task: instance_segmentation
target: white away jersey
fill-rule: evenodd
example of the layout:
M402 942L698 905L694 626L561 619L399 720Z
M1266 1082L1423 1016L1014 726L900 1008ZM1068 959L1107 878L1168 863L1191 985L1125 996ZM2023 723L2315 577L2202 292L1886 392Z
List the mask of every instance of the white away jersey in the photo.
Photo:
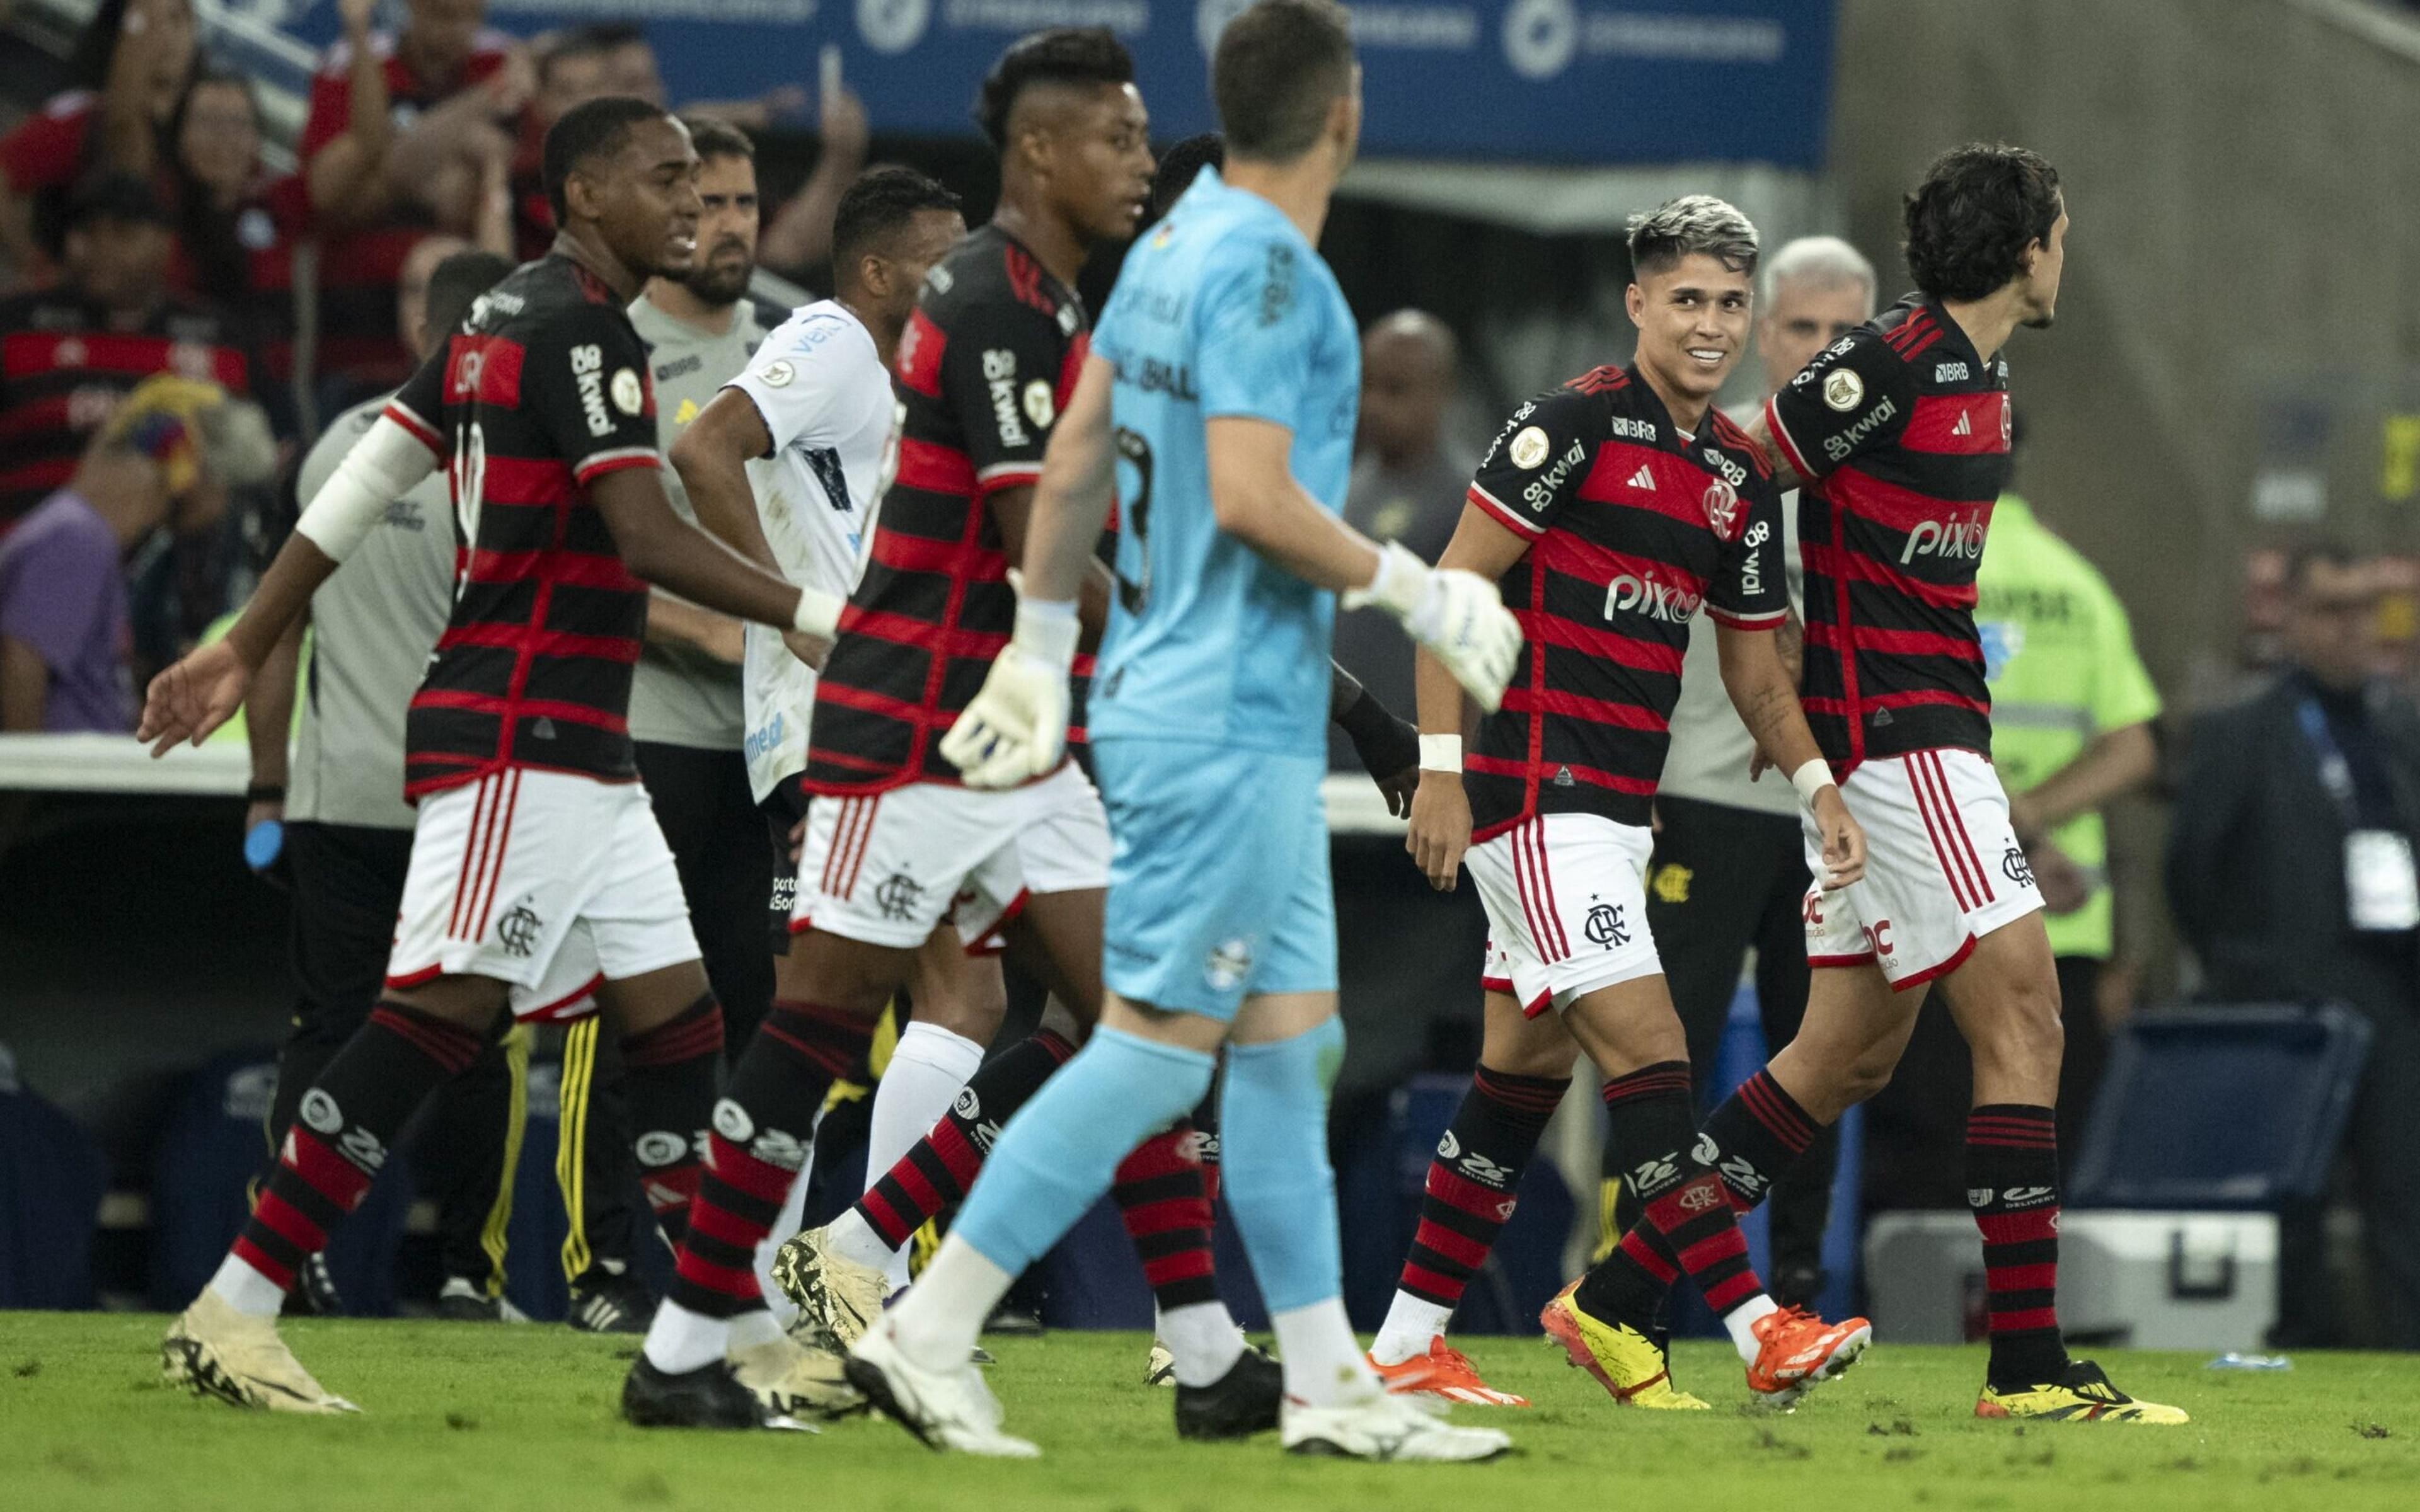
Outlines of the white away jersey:
M728 384L752 400L770 436L772 451L748 466L768 543L790 580L846 597L858 584L872 534L874 513L895 460L897 403L874 339L861 321L836 301L826 300L801 308L767 337L748 367ZM804 769L815 674L788 651L777 631L752 624L747 626L743 690L746 758L753 795L761 802L783 778Z

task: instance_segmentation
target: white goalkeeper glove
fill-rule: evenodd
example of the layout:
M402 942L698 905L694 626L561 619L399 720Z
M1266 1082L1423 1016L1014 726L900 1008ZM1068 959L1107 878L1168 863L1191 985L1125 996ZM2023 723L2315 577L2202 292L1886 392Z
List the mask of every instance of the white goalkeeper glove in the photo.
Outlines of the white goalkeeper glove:
M1365 588L1346 592L1342 602L1347 610L1373 604L1397 617L1412 639L1437 657L1483 710L1495 713L1517 663L1523 637L1514 616L1503 607L1496 585L1466 570L1433 568L1397 542L1383 546L1377 573Z
M1011 643L999 654L982 687L939 743L939 754L958 768L968 787L1004 790L1048 772L1060 762L1071 710L1070 675L1080 630L1076 603L1019 600Z

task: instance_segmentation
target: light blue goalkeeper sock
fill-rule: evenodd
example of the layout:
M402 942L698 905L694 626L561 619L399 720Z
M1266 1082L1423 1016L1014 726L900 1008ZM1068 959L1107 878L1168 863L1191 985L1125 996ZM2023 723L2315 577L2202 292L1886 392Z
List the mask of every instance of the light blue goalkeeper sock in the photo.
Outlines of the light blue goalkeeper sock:
M1284 1041L1230 1045L1220 1122L1222 1191L1245 1244L1265 1304L1272 1314L1288 1312L1341 1297L1341 1257L1334 1179L1327 1153L1326 1119L1329 1093L1342 1057L1345 1031L1333 1016L1316 1027Z
M1117 1167L1138 1144L1190 1113L1205 1094L1217 1062L1213 1057L1102 1027L1008 1122L990 1153L952 1231L1013 1277L1047 1251L1110 1186Z

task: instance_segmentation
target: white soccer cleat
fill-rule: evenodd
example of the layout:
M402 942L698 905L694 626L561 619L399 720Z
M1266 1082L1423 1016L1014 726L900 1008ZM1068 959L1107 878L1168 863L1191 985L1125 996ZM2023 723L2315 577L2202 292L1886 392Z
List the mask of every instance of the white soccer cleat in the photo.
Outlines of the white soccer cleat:
M163 1374L170 1382L237 1406L280 1412L329 1415L359 1412L354 1404L327 1391L299 1363L276 1331L274 1319L241 1314L213 1292L206 1290L172 1325L162 1345Z
M1281 1442L1287 1453L1358 1458L1385 1462L1468 1462L1491 1459L1511 1450L1512 1441L1500 1429L1460 1427L1447 1422L1440 1412L1404 1396L1385 1394L1332 1407L1310 1407L1290 1397L1283 1404L1280 1420Z
M894 1324L884 1319L857 1341L846 1360L847 1379L874 1407L931 1448L995 1458L1033 1458L1041 1453L1034 1443L1001 1432L1002 1411L970 1361L939 1372L923 1369L908 1360L896 1343Z
M1147 1356L1144 1384L1148 1387L1173 1387L1177 1385L1174 1356L1165 1344L1155 1337Z
M761 1344L732 1350L727 1356L736 1377L773 1413L802 1417L835 1417L862 1407L865 1399L847 1381L843 1359L831 1350L805 1344L786 1335Z
M771 1270L776 1285L800 1311L789 1326L792 1335L811 1344L818 1332L845 1350L858 1341L881 1315L890 1286L882 1271L857 1263L839 1254L830 1243L830 1229L826 1227L801 1231L778 1248Z

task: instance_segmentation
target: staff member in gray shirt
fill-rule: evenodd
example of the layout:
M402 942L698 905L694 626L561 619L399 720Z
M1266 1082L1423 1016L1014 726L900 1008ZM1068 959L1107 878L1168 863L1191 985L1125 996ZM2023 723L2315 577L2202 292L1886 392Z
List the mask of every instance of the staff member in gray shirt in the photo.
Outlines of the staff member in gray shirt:
M1809 885L1796 793L1775 775L1754 783L1748 775L1756 746L1722 688L1714 627L1702 615L1692 625L1656 808L1658 831L1648 877L1649 925L1660 948L1675 1007L1683 1024L1691 1064L1701 1077L1713 1064L1749 948L1756 951L1756 987L1766 1042L1775 1048L1790 1042L1803 1018L1808 988L1802 906ZM1776 391L1824 348L1873 316L1876 285L1871 264L1837 237L1813 237L1789 241L1763 267L1757 333L1765 395ZM1825 1128L1771 1197L1771 1294L1784 1305L1808 1305L1824 1283L1820 1257L1837 1149L1834 1131ZM1795 668L1802 601L1797 493L1783 498L1784 545L1792 617L1782 632L1786 656ZM1618 1234L1613 1196L1636 1157L1608 1147L1606 1161L1607 1233Z
M312 596L307 697L294 720L300 628L264 664L247 717L253 772L246 855L256 867L280 867L292 884L291 938L297 1001L267 1125L271 1168L305 1090L365 1021L380 994L408 866L414 816L403 796L406 711L452 606L456 534L444 474L438 472L394 503L350 560ZM455 1319L502 1319L505 1221L509 1195L530 1032L517 1029L437 1096L412 1147L417 1175L437 1198L443 1282L439 1311ZM475 300L512 270L505 260L449 237L429 237L412 250L399 278L398 318L404 342L423 359L461 321ZM381 411L383 394L334 420L302 464L297 497L312 498ZM299 1288L318 1310L341 1310L321 1258L314 1257ZM295 730L289 779L287 729Z

